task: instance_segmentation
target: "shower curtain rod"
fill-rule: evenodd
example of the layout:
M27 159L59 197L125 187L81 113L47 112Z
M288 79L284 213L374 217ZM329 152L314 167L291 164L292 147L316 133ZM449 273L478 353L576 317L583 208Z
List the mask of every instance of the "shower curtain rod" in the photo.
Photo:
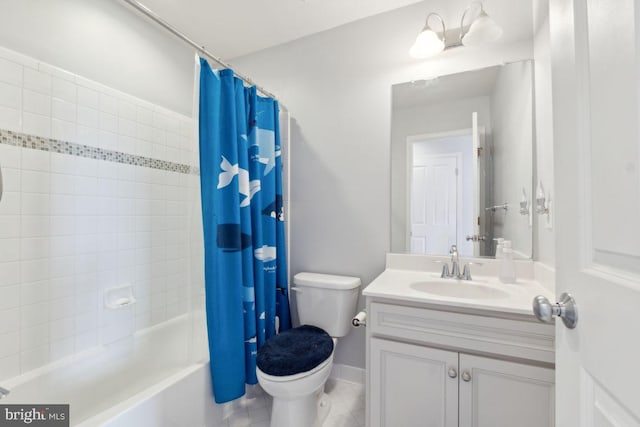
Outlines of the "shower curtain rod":
M147 7L136 0L122 0L146 16L169 32L194 48L202 54L225 68L232 69L231 65L225 62L218 57L209 52L205 47L198 44L176 28L164 20L158 15ZM272 93L258 85L249 78L239 73L234 71L234 74L246 83L251 86L255 85L258 91L267 96L277 100L277 97ZM281 106L286 110L286 109L282 104Z

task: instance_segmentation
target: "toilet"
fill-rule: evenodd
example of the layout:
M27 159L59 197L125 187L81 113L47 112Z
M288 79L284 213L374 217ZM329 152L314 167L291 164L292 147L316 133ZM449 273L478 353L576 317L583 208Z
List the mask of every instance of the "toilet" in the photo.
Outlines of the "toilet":
M291 295L295 300L301 326L281 333L269 339L258 352L257 379L264 391L273 397L271 420L271 427L320 427L330 411L330 403L324 394L324 385L330 375L337 338L346 336L350 329L352 317L355 313L361 281L355 277L341 276L303 272L295 275Z

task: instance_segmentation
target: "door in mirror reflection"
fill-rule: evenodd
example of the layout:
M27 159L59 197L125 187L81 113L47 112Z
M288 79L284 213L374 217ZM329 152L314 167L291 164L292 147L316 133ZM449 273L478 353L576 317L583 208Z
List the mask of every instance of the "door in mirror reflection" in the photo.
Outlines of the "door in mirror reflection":
M409 187L411 192L409 230L412 253L421 254L448 253L450 246L458 243L465 232L464 223L471 224L473 216L472 139L471 133L463 131L458 134L442 135L427 135L416 137L409 143L411 151L409 158L411 163L411 173ZM458 248L461 255L472 256L472 248L464 244Z

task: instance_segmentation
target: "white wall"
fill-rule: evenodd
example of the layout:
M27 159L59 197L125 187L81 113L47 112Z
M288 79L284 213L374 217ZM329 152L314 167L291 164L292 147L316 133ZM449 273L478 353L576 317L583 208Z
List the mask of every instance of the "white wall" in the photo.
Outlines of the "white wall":
M360 276L366 285L384 269L385 254L390 248L390 175L391 89L392 84L489 66L503 62L532 58L531 38L511 40L506 29L504 39L510 43L483 48L450 50L429 61L412 61L407 52L429 9L427 1L419 4L376 16L235 60L237 66L280 97L295 119L291 137L291 180L292 184L291 203L292 215L291 272L313 271ZM364 331L355 330L337 344L337 363L364 367ZM440 12L447 16L459 16L467 5L467 1L452 1Z
M493 215L494 237L502 237L513 242L514 253L530 257L532 248L532 233L529 223L529 216L519 214L519 205L522 195L522 188L526 191L527 197L531 200L533 174L532 169L533 110L532 65L529 61L506 64L499 70L491 99L493 151L493 200L495 204L508 203L510 210L497 210Z
M406 195L406 153L407 137L414 135L429 134L472 128L472 112L478 112L479 125L483 125L490 129L491 117L490 100L488 96L467 98L446 103L441 103L410 108L393 109L391 125L391 217L391 241L390 252L405 252L407 247L405 240L405 225L407 216L406 209L407 204ZM473 220L465 221L465 236L473 233ZM462 241L459 247L468 246L472 250L473 244Z
M534 39L535 109L535 147L536 157L534 161L534 183L542 182L544 186L547 197L553 200L554 192L553 119L550 44L549 13L549 0L534 0L534 25L535 35ZM534 219L535 223L534 244L535 259L551 266L555 266L555 234L554 229L547 226L547 217L535 214ZM553 221L553 206L550 213Z
M175 38L130 10L119 0L0 0L0 45L87 78L189 116L192 109L193 77L193 51Z

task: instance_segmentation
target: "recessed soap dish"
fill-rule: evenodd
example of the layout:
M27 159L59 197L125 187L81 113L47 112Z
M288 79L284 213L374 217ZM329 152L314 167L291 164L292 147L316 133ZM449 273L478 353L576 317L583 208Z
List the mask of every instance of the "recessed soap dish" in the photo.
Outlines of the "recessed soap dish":
M108 289L104 291L104 299L105 307L109 309L118 309L126 307L132 305L136 303L136 299L133 294L133 286L131 285L122 286Z

